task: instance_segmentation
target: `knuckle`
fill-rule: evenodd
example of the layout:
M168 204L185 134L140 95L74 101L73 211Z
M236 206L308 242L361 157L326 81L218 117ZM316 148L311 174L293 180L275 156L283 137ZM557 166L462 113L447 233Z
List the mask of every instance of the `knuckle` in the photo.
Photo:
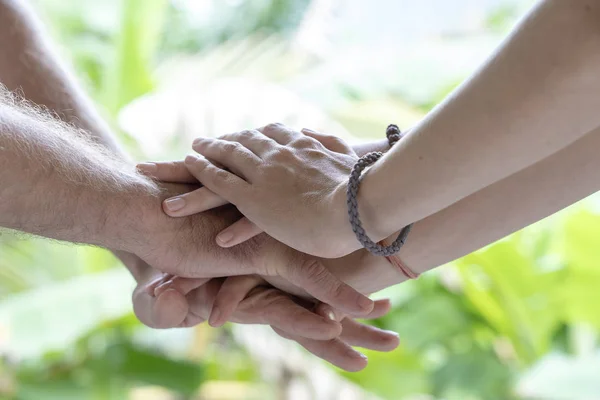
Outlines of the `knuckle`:
M229 176L229 174L227 171L220 169L216 169L214 176L214 181L217 183L223 183L227 181Z
M218 139L223 140L234 140L238 137L238 133L236 132L232 133L229 133L219 136Z
M320 159L325 158L326 154L324 151L317 149L307 149L305 153L308 158L313 159Z
M286 163L295 158L295 152L291 149L288 147L281 147L277 149L277 151L272 154L272 158L276 161L284 163Z
M192 147L197 150L203 150L207 148L208 142L202 138L196 138L193 143L193 145Z
M223 151L227 153L233 153L239 151L241 146L238 142L227 142L222 145L222 147Z
M254 130L244 130L239 133L239 135L242 137L251 137L256 135L256 131Z
M300 136L292 142L293 146L296 147L311 147L315 145L316 140L310 137L306 136Z
M274 131L278 130L285 129L285 125L281 123L277 122L273 122L275 123L270 123L264 126L266 127L262 128L266 131Z
M184 166L180 163L175 161L171 161L163 164L165 172L169 174L173 174L179 172Z
M308 260L303 265L301 269L308 280L316 286L320 287L327 291L331 296L333 298L337 298L343 294L343 284L339 281L335 279L331 279L331 275L325 267L317 260Z
M312 260L307 260L302 263L298 271L303 274L309 281L321 285L327 281L327 272L323 265L317 260L311 259Z

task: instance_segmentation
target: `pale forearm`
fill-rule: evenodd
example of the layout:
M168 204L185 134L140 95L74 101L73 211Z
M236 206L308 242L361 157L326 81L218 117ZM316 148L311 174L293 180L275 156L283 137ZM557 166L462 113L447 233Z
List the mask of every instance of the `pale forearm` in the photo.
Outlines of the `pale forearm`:
M483 69L459 89L443 104L435 110L389 153L368 172L361 187L362 196L359 202L367 230L376 238L442 209L471 194L560 150L600 125L600 114L597 109L600 77L600 2L580 0L567 1L549 0L542 3L520 26Z
M600 159L597 155L597 150L600 146L600 128L590 133L566 148L542 161L473 194L447 208L416 223L400 253L400 258L415 271L423 272L457 259L546 217L596 192L600 186ZM381 257L357 253L342 262L333 259L331 265L335 272L362 291L371 292L402 282L405 278ZM355 271L346 267L354 263L362 266Z

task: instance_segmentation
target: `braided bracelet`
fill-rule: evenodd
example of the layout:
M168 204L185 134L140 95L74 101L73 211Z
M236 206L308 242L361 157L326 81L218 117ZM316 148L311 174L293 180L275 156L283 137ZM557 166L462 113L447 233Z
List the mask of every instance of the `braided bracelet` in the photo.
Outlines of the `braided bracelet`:
M386 137L387 137L390 148L395 144L403 137L402 133L397 125L393 124L391 124L387 127L386 132Z
M359 217L357 197L359 185L361 180L360 177L364 169L373 164L384 155L380 152L372 152L360 158L354 166L349 179L347 194L347 202L349 219L353 230L358 240L362 245L366 249L375 255L388 257L398 253L404 244L413 224L411 224L403 228L397 237L391 245L387 246L372 241L367 235L363 227ZM402 135L399 129L396 125L389 125L386 131L386 135L391 146L401 139Z

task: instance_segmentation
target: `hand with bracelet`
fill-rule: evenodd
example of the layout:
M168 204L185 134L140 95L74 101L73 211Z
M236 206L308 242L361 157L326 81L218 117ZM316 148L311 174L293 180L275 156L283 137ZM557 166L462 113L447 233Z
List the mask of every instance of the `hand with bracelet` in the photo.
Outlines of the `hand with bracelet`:
M366 235L376 242L410 224L439 212L566 149L600 126L600 115L597 110L597 94L600 89L600 56L597 50L599 44L600 5L587 1L544 0L538 3L480 69L414 128L411 133L364 174L358 195L358 208ZM187 157L187 165L207 188L238 207L254 224L274 237L304 252L329 257L344 255L360 247L347 217L346 188L351 170L359 158L344 145L333 152L310 138L281 126L274 125L262 130L230 135L217 139L201 139L193 146L202 156ZM225 167L228 171L212 164L207 158Z
M217 235L217 243L224 247L230 247L246 240L263 231L280 241L302 252L323 257L340 257L360 248L349 223L346 203L348 178L354 165L359 158L353 149L337 137L322 134L306 129L301 133L280 124L271 124L257 130L244 131L223 136L218 139L197 139L192 147L203 156L188 156L185 162L187 169L183 169L181 163L157 163L152 175L162 180L167 174L175 174L183 180L198 179L205 186L194 192L167 199L162 207L169 216L185 216L219 206L228 202L234 204L246 217ZM217 167L208 159L224 166L228 171ZM369 147L382 148L381 142ZM137 167L143 170L144 164Z

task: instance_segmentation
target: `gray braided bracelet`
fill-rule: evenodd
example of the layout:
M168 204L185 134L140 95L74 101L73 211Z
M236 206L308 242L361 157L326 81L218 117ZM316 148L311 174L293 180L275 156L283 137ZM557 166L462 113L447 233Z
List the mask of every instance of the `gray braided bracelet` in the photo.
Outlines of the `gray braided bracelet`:
M378 152L372 152L360 158L354 166L349 179L349 183L347 193L347 202L349 219L353 230L358 240L362 246L373 254L387 257L398 253L404 244L413 224L411 224L403 228L394 242L390 245L386 246L373 242L367 235L363 227L359 217L357 197L359 185L361 180L360 177L364 169L374 163L382 157L384 153ZM394 125L390 125L386 133L391 146L401 138L398 127ZM390 131L395 134L394 130L398 130L398 136L394 137L394 142L390 137Z
M398 126L393 124L391 124L387 127L386 132L386 136L388 140L389 146L391 147L400 140L403 136Z

